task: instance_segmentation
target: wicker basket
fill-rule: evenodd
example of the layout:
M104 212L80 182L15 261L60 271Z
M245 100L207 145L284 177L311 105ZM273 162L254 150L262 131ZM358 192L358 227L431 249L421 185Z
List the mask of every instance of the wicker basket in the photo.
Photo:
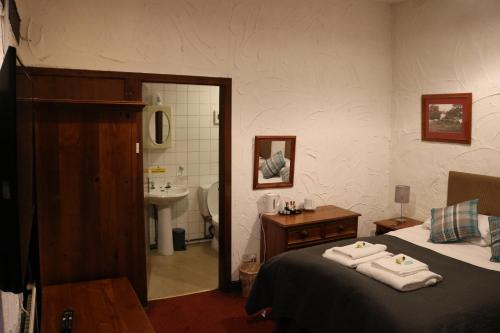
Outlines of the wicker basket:
M255 279L260 268L260 263L252 262L248 262L250 263L244 263L240 266L239 270L240 274L240 278L242 289L242 296L247 297L248 297L249 294Z

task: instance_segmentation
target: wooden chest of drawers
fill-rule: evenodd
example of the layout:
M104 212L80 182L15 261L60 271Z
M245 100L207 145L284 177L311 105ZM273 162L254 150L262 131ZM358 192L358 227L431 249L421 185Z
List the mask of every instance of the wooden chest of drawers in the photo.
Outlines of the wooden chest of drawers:
M357 237L357 225L360 214L341 208L331 205L318 207L315 211L305 211L301 214L284 216L285 215L263 215L262 219L261 238L261 260L262 262L280 253L293 249L305 247L342 239Z

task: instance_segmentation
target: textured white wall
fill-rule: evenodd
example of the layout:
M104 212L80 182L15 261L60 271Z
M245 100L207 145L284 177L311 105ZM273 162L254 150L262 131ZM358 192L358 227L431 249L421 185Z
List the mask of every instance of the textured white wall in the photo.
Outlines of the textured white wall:
M16 333L20 332L21 322L20 299L19 295L11 293L0 292L0 333Z
M3 61L5 52L9 46L17 46L17 42L15 39L14 35L10 26L10 22L8 16L8 5L9 1L4 1L7 3L4 9L0 2L0 12L5 16L0 16L0 44L2 52L0 54L0 63Z
M21 53L26 64L39 66L233 77L233 170L232 222L233 234L233 277L237 278L237 267L244 252L259 252L259 230L256 201L265 191L252 191L253 139L255 135L297 135L295 187L278 191L299 201L305 196L314 196L318 204L335 204L362 213L360 232L365 236L372 227L370 221L384 216L389 195L390 121L392 65L391 58L391 13L389 4L362 0L290 0L284 1L252 0L138 1L134 0L78 1L21 0L18 5L23 18L23 31L31 41L21 43Z
M2 63L4 58L4 54L6 50L8 44L6 40L5 39L5 35L10 29L3 28L7 26L8 22L8 18L5 16L0 16L0 37L1 35L0 42L0 46L2 51L0 54L0 63ZM0 5L0 12L3 13L7 13L6 9L2 7L1 2Z
M447 177L449 169L496 176L500 175L500 0L459 0L419 1L413 0L398 5L393 8L393 73L394 95L393 99L392 130L391 186L399 183L411 185L412 192L409 213L419 218L428 217L430 208L444 206L446 202ZM421 94L467 92L473 92L472 121L472 145L421 142Z

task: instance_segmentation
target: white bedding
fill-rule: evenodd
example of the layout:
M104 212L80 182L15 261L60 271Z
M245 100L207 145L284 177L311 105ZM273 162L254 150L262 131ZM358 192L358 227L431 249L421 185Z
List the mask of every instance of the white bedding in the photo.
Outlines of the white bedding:
M422 247L424 247L439 253L468 263L480 267L500 272L500 263L489 262L491 255L491 247L483 247L466 242L442 244L433 243L429 241L429 237L430 231L422 228L423 227L419 225L413 227L401 229L396 231L389 232L388 235L394 236Z
M279 183L283 182L283 181L280 176L268 178L269 179L264 178L263 174L261 170L259 170L258 173L258 183L260 184L275 183Z

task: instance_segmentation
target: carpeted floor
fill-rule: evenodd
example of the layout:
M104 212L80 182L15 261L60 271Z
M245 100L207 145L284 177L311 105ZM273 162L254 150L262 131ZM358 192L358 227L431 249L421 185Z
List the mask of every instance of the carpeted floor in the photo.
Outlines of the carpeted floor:
M249 320L244 309L245 299L238 294L230 293L225 293L218 291L210 291L191 295L182 296L161 300L151 301L146 311L157 333L182 333L186 332L207 333L272 333L275 329L275 324L270 320L257 319Z

